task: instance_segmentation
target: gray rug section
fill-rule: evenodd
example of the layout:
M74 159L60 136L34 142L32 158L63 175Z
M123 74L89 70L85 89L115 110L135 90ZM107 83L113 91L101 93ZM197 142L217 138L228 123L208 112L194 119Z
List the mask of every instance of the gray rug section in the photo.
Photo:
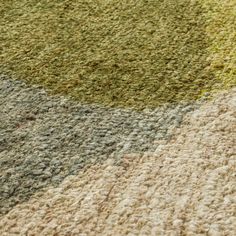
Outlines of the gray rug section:
M20 81L12 80L2 76L0 78L0 214L4 214L10 210L13 206L28 199L32 194L49 185L58 185L66 176L75 174L86 165L91 163L103 161L110 157L115 158L118 162L123 155L127 153L142 153L148 151L154 151L157 147L154 141L161 139L168 139L174 127L179 126L183 118L186 113L195 109L198 105L183 104L175 106L163 107L152 110L146 110L142 112L138 112L130 110L100 107L96 105L83 105L58 96L48 96L44 90L38 87L30 87Z

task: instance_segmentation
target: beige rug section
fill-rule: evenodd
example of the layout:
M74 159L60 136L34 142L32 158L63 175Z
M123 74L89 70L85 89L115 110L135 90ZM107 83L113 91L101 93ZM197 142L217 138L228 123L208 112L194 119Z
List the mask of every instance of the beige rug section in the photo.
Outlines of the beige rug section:
M0 219L0 235L110 235L198 235L223 236L236 235L236 116L236 89L221 95L216 99L203 105L200 109L193 112L186 118L183 125L175 131L174 137L167 143L162 143L155 153L149 153L142 157L135 154L131 154L125 158L121 166L116 166L110 162L100 165L96 165L88 168L76 176L69 177L57 188L52 188L41 194L36 195L28 202L17 206L6 215Z

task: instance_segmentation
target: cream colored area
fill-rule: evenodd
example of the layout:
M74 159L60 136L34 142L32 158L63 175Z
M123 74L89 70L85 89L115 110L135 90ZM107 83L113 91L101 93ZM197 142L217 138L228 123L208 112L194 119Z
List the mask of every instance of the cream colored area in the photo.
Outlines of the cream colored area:
M0 235L101 235L194 235L231 236L236 235L236 157L235 153L236 135L236 90L231 90L209 103L204 104L200 109L193 112L186 118L183 125L176 132L173 138L167 143L163 142L154 153L147 154L141 157L137 154L131 154L125 157L121 166L116 166L111 162L95 165L72 177L68 177L58 188L51 188L41 195L36 195L28 202L17 206L0 220Z

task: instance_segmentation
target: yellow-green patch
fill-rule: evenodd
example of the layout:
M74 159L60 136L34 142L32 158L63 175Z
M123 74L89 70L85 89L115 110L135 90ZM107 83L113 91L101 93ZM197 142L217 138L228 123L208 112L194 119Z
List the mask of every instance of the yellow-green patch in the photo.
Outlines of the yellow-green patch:
M1 51L0 60L2 72L10 74L33 83L41 84L57 93L67 94L83 102L96 103L112 106L129 106L134 108L155 107L167 102L177 102L181 100L195 100L205 93L236 85L236 71L235 67L236 57L236 41L235 34L236 0L219 1L213 0L132 0L126 1L104 0L67 0L63 1L37 0L0 0L0 11L1 17L0 40Z
M214 73L215 78L220 82L218 87L216 89L228 88L236 85L236 0L203 0L202 3L202 7L205 9L206 29L207 36L210 43L208 50L209 52L209 56L208 61L210 61L210 68Z

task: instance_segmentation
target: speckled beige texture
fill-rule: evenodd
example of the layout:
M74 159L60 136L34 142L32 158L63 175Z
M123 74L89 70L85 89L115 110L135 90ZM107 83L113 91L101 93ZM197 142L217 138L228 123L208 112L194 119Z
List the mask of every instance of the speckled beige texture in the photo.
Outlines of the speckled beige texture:
M236 90L235 89L219 96L214 100L205 104L200 109L190 113L180 128L176 129L175 134L169 142L163 142L154 153L148 153L137 159L138 154L131 154L125 157L121 166L116 166L110 161L100 165L98 164L85 169L76 176L67 178L58 188L49 188L46 192L33 196L29 202L18 205L0 219L0 235L114 235L196 235L227 236L236 234L236 152L235 148L236 138Z

